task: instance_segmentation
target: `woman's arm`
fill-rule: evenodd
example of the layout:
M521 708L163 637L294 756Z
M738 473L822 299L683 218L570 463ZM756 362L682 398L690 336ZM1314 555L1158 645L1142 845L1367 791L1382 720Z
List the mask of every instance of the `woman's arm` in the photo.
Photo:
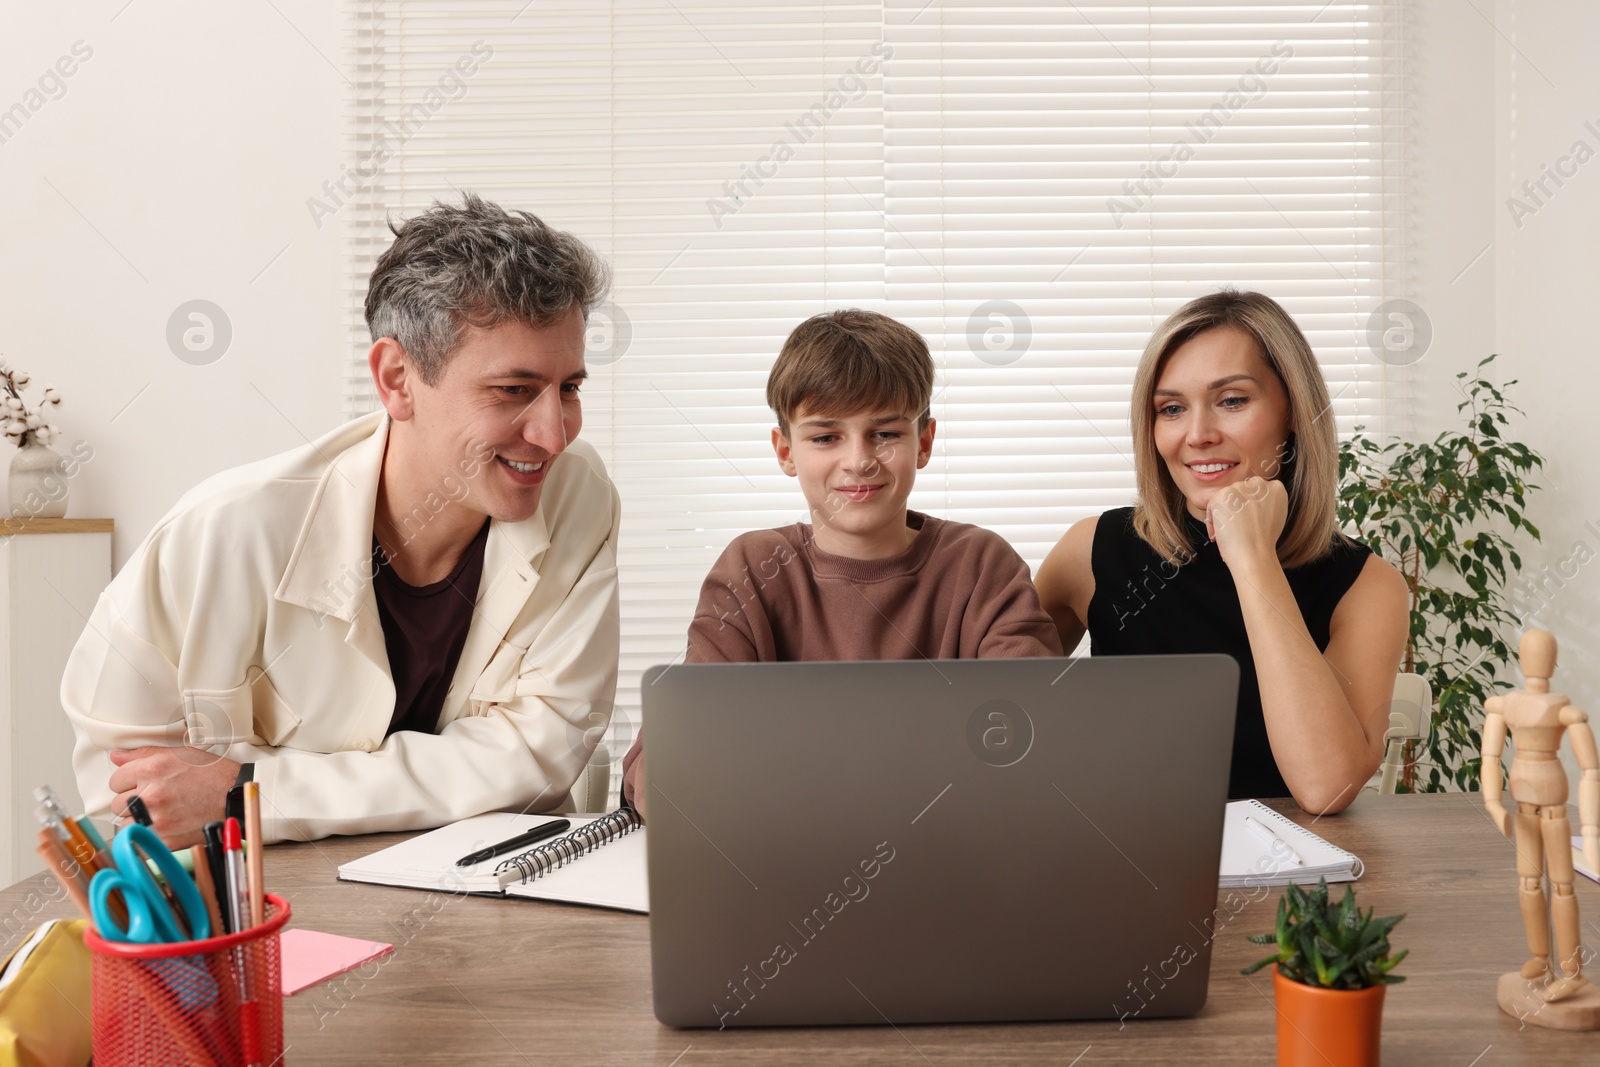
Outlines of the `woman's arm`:
M1318 652L1276 554L1276 539L1283 526L1286 497L1281 483L1252 479L1221 490L1211 503L1208 518L1236 584L1256 671L1268 736L1277 766L1298 804L1309 813L1330 814L1347 807L1380 764L1392 692L1409 628L1408 589L1394 567L1372 556L1333 613L1327 652Z
M1087 610L1094 593L1094 579L1092 569L1092 547L1098 520L1098 515L1075 523L1041 563L1035 582L1041 604L1056 626L1064 653L1070 656L1087 631Z

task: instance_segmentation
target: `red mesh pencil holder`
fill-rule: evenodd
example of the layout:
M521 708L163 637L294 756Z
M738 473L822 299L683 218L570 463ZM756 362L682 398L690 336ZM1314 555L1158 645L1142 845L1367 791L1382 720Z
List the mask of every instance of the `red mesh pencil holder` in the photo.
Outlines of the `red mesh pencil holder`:
M205 1067L244 1067L277 1063L283 1052L280 932L290 916L290 905L282 897L266 894L266 922L242 932L198 941L156 944L108 942L91 929L84 936L93 958L92 991L93 1061L96 1067L144 1067L155 1064L184 1064Z

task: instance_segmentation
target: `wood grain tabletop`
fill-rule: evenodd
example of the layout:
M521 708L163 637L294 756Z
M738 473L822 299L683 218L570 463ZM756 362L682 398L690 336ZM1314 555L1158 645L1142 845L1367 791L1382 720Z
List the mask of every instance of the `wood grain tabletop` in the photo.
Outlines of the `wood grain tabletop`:
M1208 1003L1189 1019L1027 1024L679 1031L660 1025L651 1012L648 921L642 916L556 904L459 896L337 882L336 866L401 838L399 834L272 846L266 857L268 887L293 902L292 925L395 944L392 955L285 1000L286 1064L655 1065L925 1065L1272 1064L1276 1051L1270 972L1244 977L1238 971L1265 953L1243 937L1271 929L1278 890L1219 891L1219 907L1229 919L1215 940ZM1517 901L1513 846L1490 826L1475 794L1384 797L1365 795L1343 814L1315 820L1315 832L1362 857L1367 867L1357 895L1380 914L1407 913L1393 940L1412 952L1400 969L1409 980L1387 990L1382 1062L1472 1067L1600 1063L1600 1036L1526 1028L1496 1008L1495 979L1527 958ZM38 921L72 912L40 874L0 892L0 955L10 952ZM1600 945L1600 887L1580 877L1578 890L1589 959ZM1273 803L1304 826L1314 822L1287 802ZM1067 966L1096 966L1087 959L1066 961Z

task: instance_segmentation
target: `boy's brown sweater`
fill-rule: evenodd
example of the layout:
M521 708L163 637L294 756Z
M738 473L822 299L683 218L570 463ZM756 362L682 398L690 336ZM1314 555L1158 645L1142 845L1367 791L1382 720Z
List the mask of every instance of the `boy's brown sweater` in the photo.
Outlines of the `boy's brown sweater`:
M807 523L744 534L733 540L706 577L689 634L685 662L825 661L1060 656L1062 652L1055 624L1041 608L1027 565L999 535L980 527L942 520L909 510L906 523L919 532L905 554L868 562L829 554L816 547L812 527ZM642 811L642 733L623 760L623 799Z

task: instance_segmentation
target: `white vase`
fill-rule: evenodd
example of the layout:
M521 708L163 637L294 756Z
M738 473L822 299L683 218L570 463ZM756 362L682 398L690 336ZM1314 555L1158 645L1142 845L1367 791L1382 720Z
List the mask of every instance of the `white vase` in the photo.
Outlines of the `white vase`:
M68 506L68 475L64 459L47 446L31 440L12 458L9 477L7 518L18 519L64 517Z

